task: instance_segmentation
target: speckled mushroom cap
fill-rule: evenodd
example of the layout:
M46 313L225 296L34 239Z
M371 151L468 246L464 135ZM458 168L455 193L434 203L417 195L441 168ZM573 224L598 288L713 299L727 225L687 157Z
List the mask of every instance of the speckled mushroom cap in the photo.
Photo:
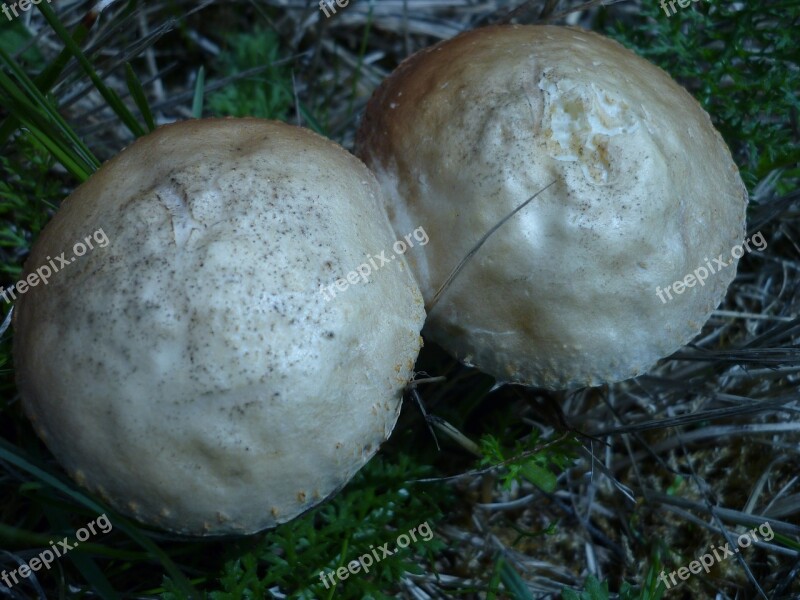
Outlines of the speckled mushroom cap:
M495 26L471 31L417 53L406 61L382 84L371 99L357 137L357 154L374 170L383 188L396 232L423 225L431 238L425 252L408 256L427 303L452 270L484 234L537 191L556 182L498 230L476 254L430 312L425 331L429 338L499 379L551 388L569 388L625 379L641 373L694 337L723 297L736 272L736 261L664 303L656 293L722 254L730 260L731 249L743 240L747 193L727 147L698 103L663 71L611 40L580 29L550 26Z
M164 126L121 152L68 197L37 241L25 268L30 272L101 228L110 243L94 249L19 298L15 311L15 364L24 407L47 446L78 482L101 495L117 509L153 526L191 535L249 533L290 520L339 489L365 464L391 432L399 412L401 396L419 350L424 311L420 292L402 257L327 301L319 291L363 263L364 255L390 249L394 239L373 176L360 161L335 144L305 129L257 119L209 119Z

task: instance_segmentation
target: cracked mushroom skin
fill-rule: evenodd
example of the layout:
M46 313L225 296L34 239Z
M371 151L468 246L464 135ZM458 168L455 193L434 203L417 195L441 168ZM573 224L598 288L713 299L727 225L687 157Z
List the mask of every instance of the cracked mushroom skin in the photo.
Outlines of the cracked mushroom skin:
M302 128L258 119L204 119L165 126L140 139L111 160L67 198L35 244L25 269L30 272L101 227L110 243L94 249L18 299L14 317L14 357L23 405L40 436L73 478L122 512L152 526L187 535L246 534L288 521L336 492L367 462L392 431L400 409L401 397L420 347L424 310L421 294L403 258L327 301L319 291L361 264L365 255L390 248L394 238L373 176L359 160L334 143Z
M431 238L425 252L407 257L427 302L485 233L534 194L555 182L487 239L429 312L425 336L499 380L556 389L598 385L637 376L693 338L723 298L737 268L730 249L743 242L747 193L728 148L700 105L662 70L604 36L570 27L509 25L479 28L421 51L404 61L373 94L358 132L356 154L377 174L396 232L422 223ZM731 263L662 302L658 293L721 254Z

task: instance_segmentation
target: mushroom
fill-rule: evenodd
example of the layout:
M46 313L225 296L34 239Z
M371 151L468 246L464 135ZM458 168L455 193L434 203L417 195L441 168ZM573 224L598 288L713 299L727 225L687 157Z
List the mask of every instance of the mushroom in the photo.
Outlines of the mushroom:
M408 257L429 309L424 334L466 362L476 365L499 380L556 389L595 385L640 375L695 336L723 297L737 269L730 250L743 241L747 193L725 143L699 104L663 71L610 39L575 28L551 26L493 26L474 30L421 51L402 63L372 96L357 136L357 153L376 174L385 192L389 215L397 232L423 222L431 240L425 252ZM538 192L542 192L491 235L432 306L439 287L490 230ZM708 276L662 302L658 292L702 268ZM721 254L728 266L710 272L706 265Z
M122 151L68 197L38 239L25 266L29 273L100 227L108 239L106 247L92 250L19 298L15 311L14 359L23 406L44 442L76 481L99 495L120 511L153 526L189 535L246 534L288 521L336 492L371 458L393 429L420 344L424 312L421 294L402 255L364 281L328 299L319 290L363 262L364 255L390 248L394 238L373 176L362 163L339 146L305 129L251 118L188 121L159 128Z

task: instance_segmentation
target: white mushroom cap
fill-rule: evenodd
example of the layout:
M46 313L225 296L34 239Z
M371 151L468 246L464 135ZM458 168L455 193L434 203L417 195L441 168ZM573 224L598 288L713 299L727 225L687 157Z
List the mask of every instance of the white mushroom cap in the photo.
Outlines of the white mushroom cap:
M409 58L381 85L370 101L358 136L357 153L373 170L383 186L396 232L421 223L432 239L424 252L408 257L427 302L483 235L528 198L552 182L556 182L488 239L429 313L425 332L431 339L501 380L554 388L594 385L638 375L694 337L723 297L736 272L736 262L663 303L656 293L722 254L729 260L732 247L743 241L747 193L728 149L699 104L663 71L609 39L580 29L550 26L495 26L474 30L424 50Z
M75 479L124 512L144 522L176 532L198 535L253 532L291 519L341 488L371 457L393 429L420 344L424 311L420 292L402 257L328 301L319 291L357 267L367 255L391 248L394 237L380 200L380 187L363 163L332 142L301 128L255 119L209 119L166 126L141 139L110 161L69 197L40 236L26 265L30 272L100 228L110 243L87 253L18 299L15 316L15 361L23 404L43 440Z

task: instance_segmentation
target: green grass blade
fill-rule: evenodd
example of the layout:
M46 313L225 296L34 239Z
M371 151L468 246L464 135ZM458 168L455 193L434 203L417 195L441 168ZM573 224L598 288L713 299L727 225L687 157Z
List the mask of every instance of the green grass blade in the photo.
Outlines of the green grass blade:
M176 585L180 588L187 598L200 597L187 579L166 553L147 537L139 531L138 527L122 517L104 507L81 492L73 488L34 464L20 454L18 449L3 439L0 439L0 460L4 460L29 473L45 484L51 487L98 514L109 513L113 515L114 526L119 528L135 542L141 546L154 558L158 560Z
M205 74L204 66L201 66L198 72L195 88L192 112L194 118L198 119L202 118L204 102Z
M76 59L96 88L120 119L136 137L144 135L145 131L128 108L114 91L106 86L78 45L61 22L50 6L46 3L39 3L37 7L67 48Z
M156 128L155 122L144 91L140 81L134 71L129 62L125 62L126 74L126 79L127 85L133 99L141 113L149 130L152 131Z
M24 101L9 100L0 94L0 101L14 114L18 115L20 120L26 127L30 136L50 153L74 176L80 181L85 181L94 170L94 166L83 161L80 156L76 156L72 148L56 135L49 135L42 131L42 127L49 129L47 124L35 110L24 110ZM4 74L0 71L0 88L5 83ZM30 120L24 115L30 116Z
M520 474L529 481L547 493L552 493L556 490L557 476L548 469L537 464L532 461L528 461L521 465Z
M35 123L37 128L44 134L53 139L62 141L61 146L64 153L73 154L72 162L84 162L90 172L94 171L100 164L88 148L41 92L35 83L27 75L15 60L0 47L0 65L5 66L10 72L14 80L0 70L0 90L16 101L16 110L12 110L12 114L21 122Z
M94 561L87 555L77 552L71 552L67 556L73 562L89 585L92 592L97 594L106 600L118 600L119 595Z
M36 86L43 94L47 94L65 68L71 57L71 53L65 48L59 54L54 61L45 68L40 75L35 78L34 82ZM14 115L10 115L0 126L0 146L2 146L18 127L20 122ZM81 44L88 36L89 30L83 23L79 23L73 34L73 38L77 44Z
M101 597L107 600L115 600L118 595L111 584L93 560L86 553L86 544L83 543L81 549L72 551L64 557L69 559L81 573L93 592L97 592ZM51 506L44 509L45 514L51 526L58 531L66 531L69 527L65 510ZM73 547L77 547L79 542L75 541Z
M513 567L500 556L498 559L499 564L500 576L503 584L510 596L515 600L533 600L533 597L522 579Z
M5 547L11 544L24 545L32 547L47 547L53 539L52 534L43 534L14 527L6 524L0 523L0 543ZM109 558L114 558L124 560L146 560L150 555L141 551L120 550L101 544L88 542L81 545L88 552Z
M33 139L50 152L55 159L77 179L81 182L86 181L91 175L94 169L88 170L81 161L74 160L70 152L59 145L50 137L31 124L23 121Z
M499 559L495 561L492 575L488 583L486 600L497 600L498 595L497 592L501 582L501 575L500 568L503 557L499 557Z
M329 137L326 129L301 102L298 106L299 111L306 123L306 126L315 132L326 137Z
M347 111L348 115L352 118L354 111L354 107L357 93L357 89L361 78L364 58L366 55L369 43L369 39L374 17L372 4L370 5L368 14L366 24L359 49L357 59L357 65L354 74L351 90L351 95Z

